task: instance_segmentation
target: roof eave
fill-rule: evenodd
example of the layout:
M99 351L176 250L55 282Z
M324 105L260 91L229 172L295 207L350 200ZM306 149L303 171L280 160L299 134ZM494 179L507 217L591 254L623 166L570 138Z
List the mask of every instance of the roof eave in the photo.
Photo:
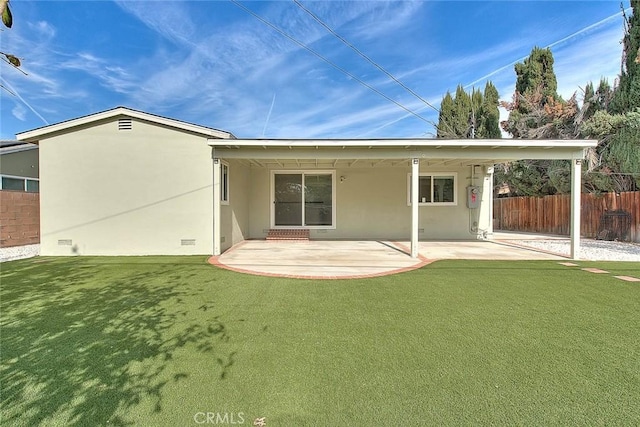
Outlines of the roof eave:
M512 139L454 139L450 140L438 139L431 139L407 138L405 139L270 139L234 139L232 143L228 141L213 139L209 140L209 145L216 147L231 147L238 148L243 147L306 148L342 148L346 147L357 148L402 148L406 149L431 147L436 148L458 148L462 149L470 147L499 149L504 148L544 148L548 149L559 148L573 148L580 149L596 147L598 140L534 140Z
M49 135L92 123L120 116L130 117L202 135L208 138L221 139L235 139L234 135L228 132L163 117L124 107L117 107L112 109L69 120L16 134L16 139L21 141L37 143L41 139Z

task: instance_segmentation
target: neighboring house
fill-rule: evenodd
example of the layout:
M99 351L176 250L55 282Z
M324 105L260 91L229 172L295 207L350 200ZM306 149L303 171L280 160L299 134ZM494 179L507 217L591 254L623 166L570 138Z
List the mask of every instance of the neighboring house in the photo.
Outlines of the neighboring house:
M29 244L35 244L39 242L39 180L39 162L37 145L14 140L0 140L0 247L19 246Z
M237 139L230 133L120 107L107 111L21 133L17 139L39 144L41 168L42 255L80 254L85 255L218 254L246 239L264 239L271 229L308 229L312 239L388 239L412 242L412 256L417 256L418 239L477 239L492 238L492 176L494 163L519 159L570 159L573 163L574 188L580 188L580 164L584 148L594 146L596 141L460 140L422 139L330 140L283 140ZM573 234L574 250L580 244ZM573 193L579 204L579 191Z
M14 140L0 140L0 190L8 190L34 192L38 192L39 168L38 145Z

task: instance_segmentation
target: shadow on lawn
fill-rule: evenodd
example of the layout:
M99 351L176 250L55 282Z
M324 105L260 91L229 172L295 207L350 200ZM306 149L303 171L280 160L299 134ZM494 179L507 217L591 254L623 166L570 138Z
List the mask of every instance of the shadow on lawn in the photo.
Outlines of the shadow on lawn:
M211 366L220 370L220 378L224 379L233 363L234 353L224 356L219 349L221 343L230 339L225 326L216 315L211 302L202 304L195 317L190 306L184 300L192 287L188 286L188 270L181 270L184 274L172 272L172 265L158 264L148 268L136 269L134 274L122 274L116 265L94 280L96 270L84 260L50 260L46 266L26 261L2 271L2 349L0 371L2 417L5 424L38 425L56 419L75 425L128 425L118 414L138 404L143 400L152 399L156 413L162 410L162 389L167 383L187 378L190 374L167 369L178 349L185 348L212 355Z

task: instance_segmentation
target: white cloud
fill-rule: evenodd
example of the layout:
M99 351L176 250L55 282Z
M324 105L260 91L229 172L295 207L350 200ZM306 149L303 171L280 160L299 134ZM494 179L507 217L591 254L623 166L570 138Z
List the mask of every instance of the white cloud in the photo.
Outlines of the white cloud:
M188 11L187 3L171 1L115 1L124 10L137 18L148 27L170 40L187 45L192 45L191 39L196 35L196 27L192 20Z
M211 117L212 111L218 121L231 130L236 126L256 135L260 135L273 94L279 93L269 129L289 130L306 136L343 128L346 122L344 116L327 114L336 111L336 102L345 106L345 81L351 93L361 93L361 87L355 82L348 83L342 75L339 82L334 81L335 70L247 13L245 20L235 21L234 26L206 29L191 36L191 26L171 30L171 35L159 27L156 15L168 13L161 4L149 11L150 6L138 6L134 9L123 3L118 3L163 36L176 40L189 39L191 46L186 54L175 61L169 61L166 51L158 54L164 66L153 71L130 95L133 104L143 109L170 109L179 105L182 110L193 114ZM311 3L308 7L337 29L346 22L370 22L384 18L386 25L368 25L368 36L382 34L406 24L419 4L388 2ZM320 39L334 39L304 12L286 3L275 2L259 12L263 17L307 45L317 49ZM347 115L352 123L375 120L379 116L356 113ZM305 116L311 121L327 120L327 124L308 126L297 126L290 121L291 116L305 124ZM334 102L330 94L332 85L340 88ZM396 106L381 102L385 109L392 111L402 111ZM356 98L349 107L358 109ZM289 93L288 98L279 94L283 92ZM320 52L327 56L333 52ZM258 9L250 2L248 6Z
M121 10L141 22L135 30L144 35L145 45L132 43L125 60L114 59L112 51L85 44L79 51L72 45L60 46L58 38L68 37L65 30L38 19L20 32L11 32L14 48L29 55L24 62L29 76L13 75L8 79L34 108L50 118L71 117L81 108L82 114L117 103L202 124L221 127L243 137L261 136L274 93L277 97L266 132L268 137L345 137L422 136L433 130L431 126L370 91L229 2L118 1ZM305 2L305 5L340 34L360 48L433 105L438 106L442 95L460 83L482 87L488 78L497 86L503 99L509 99L515 82L514 63L521 60L540 39L556 40L553 47L560 92L572 92L589 80L600 79L590 70L608 70L619 67L620 52L611 48L611 39L621 27L620 22L604 21L568 36L556 35L563 31L557 24L563 20L524 22L529 26L518 31L509 32L490 45L478 34L480 49L473 47L464 52L449 45L445 39L421 39L422 27L432 24L431 8L442 10L441 5L427 2L367 1ZM437 113L412 97L395 83L342 44L292 2L241 2L278 27L392 98L430 120L437 121ZM485 6L500 20L494 4ZM127 25L122 28L136 28L126 15ZM210 19L203 10L217 12Z
M34 23L28 22L27 24L31 31L32 35L34 31L37 37L47 39L52 39L56 36L57 30L49 22L45 21L38 21Z
M126 94L139 86L138 77L132 75L120 66L111 65L111 61L97 57L93 54L88 52L79 52L68 59L58 63L56 67L61 70L75 70L83 72L99 80L103 86L117 93Z
M27 109L21 104L16 104L12 110L12 113L14 117L21 121L25 121L26 119Z

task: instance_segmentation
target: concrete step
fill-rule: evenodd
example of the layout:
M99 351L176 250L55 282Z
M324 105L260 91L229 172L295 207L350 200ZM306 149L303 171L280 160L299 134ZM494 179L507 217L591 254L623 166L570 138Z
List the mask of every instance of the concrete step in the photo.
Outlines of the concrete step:
M270 229L267 235L266 240L286 240L305 241L309 241L310 231L307 229Z

